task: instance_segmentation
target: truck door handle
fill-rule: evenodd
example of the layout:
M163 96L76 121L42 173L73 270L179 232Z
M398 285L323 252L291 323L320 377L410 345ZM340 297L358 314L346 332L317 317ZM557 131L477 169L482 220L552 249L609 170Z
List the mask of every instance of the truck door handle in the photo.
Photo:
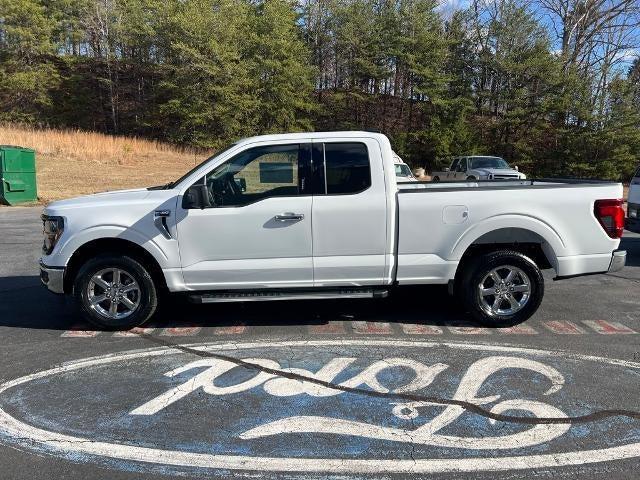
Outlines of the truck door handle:
M286 212L282 214L280 214L275 216L275 220L278 221L284 222L289 221L298 221L304 219L304 214L298 214L290 212Z

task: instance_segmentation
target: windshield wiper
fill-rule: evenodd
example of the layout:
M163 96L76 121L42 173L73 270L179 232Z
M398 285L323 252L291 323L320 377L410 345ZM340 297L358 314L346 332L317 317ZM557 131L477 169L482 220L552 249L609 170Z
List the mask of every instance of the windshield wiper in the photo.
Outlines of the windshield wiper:
M162 190L169 189L173 188L173 182L170 182L164 185L148 187L147 190Z

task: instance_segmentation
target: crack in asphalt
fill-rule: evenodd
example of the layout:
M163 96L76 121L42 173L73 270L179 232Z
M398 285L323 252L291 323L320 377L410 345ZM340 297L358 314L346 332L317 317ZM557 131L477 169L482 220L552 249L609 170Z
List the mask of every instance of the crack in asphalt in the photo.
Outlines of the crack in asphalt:
M471 413L493 420L510 423L531 425L550 424L581 424L595 422L614 417L624 417L634 420L640 420L640 411L617 409L605 409L596 411L589 414L569 417L526 417L494 413L480 406L467 401L454 399L405 393L381 392L354 387L350 387L296 373L265 367L226 355L199 350L170 342L147 334L139 333L138 336L156 344L174 349L204 358L213 358L229 362L254 371L267 373L278 377L305 382L348 393L390 400L396 400L416 402L427 402L450 406L458 406Z
M630 278L617 275L609 274L606 275L610 277L611 277L628 281L635 283L640 283L640 279Z

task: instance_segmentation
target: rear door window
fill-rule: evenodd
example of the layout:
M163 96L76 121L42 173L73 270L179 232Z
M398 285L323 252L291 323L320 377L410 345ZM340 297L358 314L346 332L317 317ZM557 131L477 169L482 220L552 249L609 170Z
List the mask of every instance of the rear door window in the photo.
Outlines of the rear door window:
M361 192L371 187L371 176L369 156L366 145L358 142L346 142L344 143L325 143L323 150L324 168L322 172L324 176L324 192L320 189L315 188L315 193L338 194L353 194ZM318 165L317 158L319 148L314 148L314 165Z

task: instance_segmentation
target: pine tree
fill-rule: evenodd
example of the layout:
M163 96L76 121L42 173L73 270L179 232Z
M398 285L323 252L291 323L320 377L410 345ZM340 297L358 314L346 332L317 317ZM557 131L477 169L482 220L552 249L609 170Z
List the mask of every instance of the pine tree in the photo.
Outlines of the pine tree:
M258 123L254 114L259 104L257 93L257 80L251 74L242 46L250 29L249 5L232 0L183 0L164 7L158 19L157 34L166 53L166 61L161 65L156 122L163 125L163 135L175 142L206 147L219 147L229 139L247 135L256 131Z
M248 73L256 83L256 94L259 101L256 113L256 133L262 133L311 130L309 115L314 109L313 93L315 69L309 65L310 55L304 42L297 24L297 17L291 1L283 0L260 1L252 7L249 35L245 39L245 57L249 63Z
M43 118L44 114L52 104L50 92L58 83L58 74L51 60L55 50L51 40L53 23L48 19L46 10L41 3L35 0L0 0L0 73L0 119L27 122L34 122Z

